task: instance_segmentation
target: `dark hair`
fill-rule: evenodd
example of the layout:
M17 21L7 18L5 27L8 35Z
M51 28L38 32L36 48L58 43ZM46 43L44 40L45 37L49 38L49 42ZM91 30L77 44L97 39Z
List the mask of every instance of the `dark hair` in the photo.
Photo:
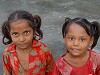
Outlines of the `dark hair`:
M96 21L90 22L84 18L78 17L79 18L70 19L72 18L67 18L65 19L65 23L63 24L62 31L63 38L65 38L67 32L69 27L72 23L76 23L85 29L85 30L89 36L94 38L93 45L92 43L91 49L93 49L96 45L100 35L100 24Z
M10 34L10 23L11 23L18 20L22 19L27 20L29 21L29 25L32 27L34 32L35 32L34 36L36 36L32 39L36 39L37 35L39 37L38 40L42 39L43 38L43 34L40 28L41 26L41 19L38 15L32 16L33 15L28 12L23 10L18 10L14 12L8 17L7 21L4 22L2 26L2 27L3 41L2 39L3 44L7 45L8 44L12 43L12 40ZM7 39L6 41L4 40Z

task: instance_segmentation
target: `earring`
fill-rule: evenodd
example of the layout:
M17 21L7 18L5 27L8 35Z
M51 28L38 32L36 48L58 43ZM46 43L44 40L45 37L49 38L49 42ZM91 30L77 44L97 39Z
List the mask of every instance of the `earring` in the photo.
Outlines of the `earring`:
M90 45L87 47L91 48L92 44L88 44Z

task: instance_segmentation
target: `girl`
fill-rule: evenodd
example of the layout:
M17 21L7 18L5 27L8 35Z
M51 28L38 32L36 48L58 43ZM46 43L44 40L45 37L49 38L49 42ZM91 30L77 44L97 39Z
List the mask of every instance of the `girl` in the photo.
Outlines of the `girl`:
M22 10L18 10L13 13L8 17L7 22L6 20L2 26L3 40L3 42L5 45L12 44L8 47L7 47L3 54L3 58L4 74L7 75L48 75L52 67L53 63L54 59L53 61L53 56L52 56L50 51L48 47L43 43L38 40L42 39L43 35L43 34L40 28L41 24L41 19L38 15L34 16L32 16L29 12Z
M76 18L74 19L66 18L65 22L62 28L62 33L66 46L67 52L58 59L55 63L52 70L51 75L100 75L100 54L97 53L91 50L96 46L96 45L100 35L100 32L99 23L95 21L90 23L90 22L83 18Z

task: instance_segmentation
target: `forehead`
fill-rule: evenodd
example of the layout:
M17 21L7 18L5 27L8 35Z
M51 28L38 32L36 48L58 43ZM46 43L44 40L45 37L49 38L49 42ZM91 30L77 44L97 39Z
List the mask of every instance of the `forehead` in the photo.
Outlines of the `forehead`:
M10 30L20 30L18 29L22 30L21 29L23 30L28 28L32 28L31 27L29 23L29 21L21 19L22 20L13 21L15 22L10 23Z
M88 36L88 35L84 28L78 24L76 23L72 23L69 27L67 31L68 35L70 32L70 34L79 35L77 36L82 35L83 36L84 35Z
M14 21L9 24L12 25L17 25L21 23L25 23L28 24L30 22L28 20L20 19L15 21Z
M84 30L85 32L85 29L80 25L74 22L70 24L68 30L71 29L79 31L80 30Z

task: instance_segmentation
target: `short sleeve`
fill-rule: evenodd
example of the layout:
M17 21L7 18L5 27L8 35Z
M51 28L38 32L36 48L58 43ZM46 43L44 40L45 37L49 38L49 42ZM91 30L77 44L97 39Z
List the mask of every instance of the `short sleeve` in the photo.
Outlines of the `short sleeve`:
M10 60L8 52L4 52L2 58L3 63L4 75L12 75L11 72L12 71L10 65Z
M100 54L98 54L97 59L97 68L96 71L97 69L96 74L99 75L100 75Z
M46 54L47 58L46 59L47 65L47 69L46 70L47 74L45 75L49 75L49 74L52 69L54 63L54 59L52 55L50 49L49 51L49 47L48 50Z
M94 52L92 50L92 55L91 56L92 60L96 65L97 63L96 73L95 71L96 75L100 75L100 53Z

